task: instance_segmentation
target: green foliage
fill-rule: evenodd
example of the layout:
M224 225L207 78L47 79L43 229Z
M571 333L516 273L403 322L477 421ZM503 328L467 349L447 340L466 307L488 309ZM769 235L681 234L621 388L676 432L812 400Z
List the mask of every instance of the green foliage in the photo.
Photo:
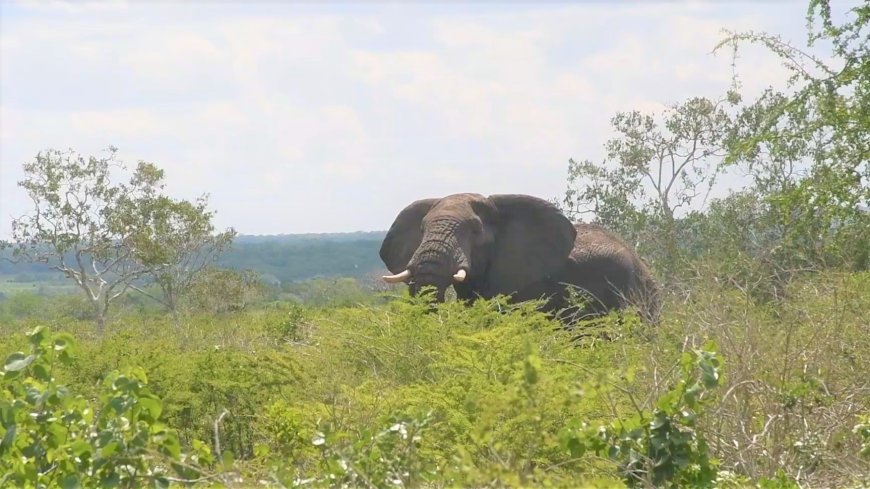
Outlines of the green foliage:
M310 327L309 318L305 308L298 304L292 304L284 319L277 322L271 328L270 333L278 338L279 341L286 341L297 342L303 340L307 335L307 331Z
M18 487L139 487L143 485L166 488L174 477L197 478L203 474L197 466L200 462L209 463L212 455L206 450L183 457L176 431L160 421L164 403L148 388L145 373L140 369L112 372L102 383L98 399L90 400L57 383L53 375L56 369L71 362L72 338L68 333L52 334L41 326L28 333L29 354L18 352L6 356L0 401L0 422L3 426L0 444L0 470L4 474L0 485L12 484Z
M378 302L379 298L375 292L374 287L354 278L341 278L337 279L316 279L282 285L282 292L288 295L290 299L295 300L310 306L326 307L349 306L360 304L372 304Z
M164 401L163 419L176 428L183 443L190 444L196 439L208 440L215 451L218 445L240 457L252 457L258 438L255 420L264 407L277 398L293 395L298 387L300 368L294 358L279 353L282 343L270 334L284 315L277 311L260 315L243 317L244 325L239 324L240 317L227 314L218 318L211 316L188 319L184 329L171 328L169 320L149 318L131 320L124 328L109 332L99 341L82 345L83 354L73 363L70 380L78 390L87 391L93 379L99 379L116 368L142 367L148 373L150 386ZM219 442L214 441L217 428Z
M4 300L0 301L0 322L12 323L29 320L35 320L41 323L46 323L61 319L90 320L94 319L93 309L86 299L77 294L52 295L42 294L38 292L20 292L11 295Z
M793 274L835 266L861 271L870 266L870 144L870 130L870 52L867 44L868 6L854 7L842 25L833 24L830 2L824 0L810 1L808 48L827 44L832 52L816 56L771 34L754 32L732 33L714 49L733 48L736 69L737 50L747 44L762 45L792 73L787 87L771 88L744 104L737 70L729 95L717 103L698 97L665 110L658 118L636 112L618 113L611 122L618 136L607 142L607 159L601 163L570 161L565 207L572 214L594 213L594 219L621 233L648 258L668 282L677 284L692 274L696 258L733 266L726 277L760 284L766 295L775 296ZM749 175L747 186L701 210L696 204L705 199L720 173L731 171ZM733 105L733 115L724 109Z
M157 195L135 201L127 200L121 203L126 207L123 212L140 215L139 227L144 230L137 235L133 247L136 251L135 259L147 267L150 282L158 287L162 294L154 295L139 287L135 289L162 303L173 314L177 313L180 299L190 291L199 274L214 262L230 245L236 233L232 228L215 235L212 222L215 212L207 210L207 200L204 196L197 199L195 203L184 201L175 201L165 196Z
M733 33L718 44L717 49L731 47L736 57L739 46L749 43L763 46L782 61L791 72L788 90L769 89L740 113L736 132L729 142L727 164L742 166L754 177L753 192L760 197L780 236L777 245L782 249L780 268L813 268L844 265L853 269L867 269L870 244L870 215L858 207L870 203L870 140L866 137L870 129L870 51L866 42L869 16L867 5L856 7L847 14L851 19L841 25L833 25L830 4L827 0L811 0L808 11L809 31L808 47L824 42L832 47L832 53L818 57L787 43L774 34L750 32Z
M112 158L85 158L52 151L38 156L24 185L63 233L40 235L36 220L17 222L27 253L51 252L52 262L91 265L118 260L112 274L147 274L139 265L170 264L150 270L163 288L127 282L162 300L177 292L189 314L176 323L146 307L141 296L118 295L117 320L98 338L84 322L99 316L91 295L79 300L10 291L0 306L0 343L6 358L0 393L0 486L35 487L165 486L168 482L203 483L268 481L282 487L763 487L844 487L870 484L870 420L867 413L870 370L870 293L868 214L855 210L867 197L868 126L867 7L858 7L845 25L833 25L827 1L812 0L811 17L822 21L810 41L831 41L836 70L765 34L734 34L722 46L756 41L783 58L796 74L787 90L769 90L731 117L724 107L741 102L736 90L719 102L695 97L655 117L634 112L617 114L605 164L572 163L566 203L574 211L592 210L669 272L662 319L653 330L629 313L607 316L568 331L527 305L509 306L503 298L430 306L420 297L383 301L361 280L323 278L339 274L361 276L380 265L376 258L379 239L333 243L251 241L218 262L257 269L263 275L210 268L185 276L174 266L211 263L233 233L214 237L205 201L175 202L160 195L161 170L144 162L122 186L108 183ZM727 167L717 165L726 149L726 165L737 165L753 178L749 187L682 216ZM267 304L263 278L280 289L278 300ZM72 233L73 223L87 223L93 242ZM31 327L36 323L55 323L64 334ZM88 201L65 200L68 191L88 194ZM309 275L320 277L308 283L291 283Z
M24 165L25 178L18 184L27 191L34 206L32 212L14 220L12 226L14 257L21 260L44 263L73 281L82 291L92 307L98 333L102 333L108 308L131 287L150 274L164 291L173 311L177 294L187 287L192 276L186 268L195 272L216 253L220 252L234 234L232 230L212 238L211 213L206 210L206 200L202 198L195 204L171 199L161 194L164 172L153 164L140 161L126 182L120 182L117 173L127 171L115 157L117 149L110 146L105 157L83 157L72 151L47 150L36 155L34 160Z
M614 315L567 332L528 305L508 307L503 300L443 304L431 309L422 299L406 297L386 304L327 308L278 303L218 315L191 314L177 330L166 317L130 315L96 339L87 324L66 320L63 328L79 338L76 357L51 367L56 382L86 399L99 399L110 386L101 381L117 370L137 380L147 373L147 392L161 400L159 422L175 430L181 449L201 454L201 465L223 471L223 453L233 453L233 468L246 484L262 478L289 487L384 487L396 485L450 487L618 487L646 482L660 486L787 487L791 484L845 486L870 467L870 460L858 456L867 444L861 414L865 413L868 337L866 315L870 274L828 275L792 281L775 307L729 285L709 279L694 283L687 303L668 304L655 331L640 325L632 314ZM21 351L20 335L0 337L4 352ZM729 359L727 377L722 375L721 358ZM703 345L715 340L717 352Z
M3 302L2 306L3 312L12 317L19 318L26 317L34 311L38 311L42 309L44 303L48 302L46 298L30 292L21 292L11 296Z
M259 452L281 457L282 481L304 481L317 486L390 486L402 483L413 486L431 478L466 485L494 478L501 480L529 481L550 479L537 464L564 456L554 434L571 409L571 390L558 394L557 386L570 381L572 368L553 355L590 354L569 346L565 332L554 331L550 322L529 307L510 316L499 312L497 304L484 301L469 310L457 303L442 305L437 313L427 313L429 305L413 300L380 308L332 309L324 317L312 317L314 331L308 343L298 345L309 371L319 373L306 383L305 395L290 402L278 401L267 408L261 431L269 434ZM545 392L555 395L545 401Z
M293 473L286 474L279 466L277 476L286 486L335 487L418 487L436 479L436 464L419 450L430 418L425 415L413 418L387 419L388 428L375 430L364 430L352 436L341 430L336 430L328 423L323 425L310 442L319 452L316 475L301 480Z
M258 275L250 270L238 271L229 269L213 268L202 269L190 285L190 289L184 300L186 307L196 310L217 313L223 313L243 310L251 304L264 298L266 291L265 285L261 282Z
M684 310L674 311L677 316L688 319L694 317L710 325L706 333L720 344L723 357L741 359L729 363L728 394L716 407L720 420L711 426L720 435L714 446L719 458L733 467L739 467L754 480L773 477L779 471L791 478L812 485L842 486L856 479L850 475L837 479L836 473L867 474L870 466L857 457L859 438L848 430L865 409L863 401L870 393L864 380L870 368L866 355L859 353L870 348L865 310L870 302L868 275L830 273L793 279L783 285L778 301L771 302L754 299L746 288L742 291L729 282L708 280L693 287L693 299Z
M572 420L560 434L564 446L576 456L581 456L588 450L617 462L623 478L629 486L660 487L667 485L700 487L711 485L717 475L716 462L710 459L707 442L698 429L698 421L712 401L710 391L719 386L721 362L715 352L715 345L709 342L704 348L683 353L679 363L682 375L675 387L661 396L656 403L656 408L650 412L636 407L637 411L631 416L597 428L591 428L580 420Z
M689 210L696 206L706 197L705 193L714 185L718 172L718 163L724 152L725 141L731 129L731 119L724 107L735 102L730 96L720 100L695 97L670 107L657 116L645 114L635 111L617 113L610 121L617 135L605 143L607 158L601 163L569 161L568 186L563 203L570 216L593 214L596 221L619 233L631 242L639 242L641 254L661 263L663 268L673 265L678 253L676 213L680 209Z

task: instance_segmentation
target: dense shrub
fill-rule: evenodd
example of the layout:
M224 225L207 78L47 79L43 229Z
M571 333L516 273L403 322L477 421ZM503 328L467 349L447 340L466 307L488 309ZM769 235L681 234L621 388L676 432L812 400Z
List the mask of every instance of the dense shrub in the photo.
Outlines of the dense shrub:
M145 372L140 369L114 371L101 383L97 398L87 398L76 394L55 380L52 374L56 368L71 361L72 337L67 334L50 334L45 328L39 327L27 334L30 345L29 354L15 352L6 357L0 395L0 470L3 474L0 485L28 488L49 487L136 487L144 485L167 486L171 480L183 481L199 479L203 474L199 463L211 464L211 453L195 440L193 453L183 454L175 430L160 421L163 403L148 388Z
M429 486L550 487L658 485L791 487L792 483L842 487L859 482L870 470L866 455L868 403L868 326L864 314L870 307L870 273L829 273L791 279L775 302L755 297L737 281L699 280L687 283L687 294L670 294L660 324L651 328L630 315L612 316L567 332L528 305L510 306L499 300L477 302L469 308L453 301L434 308L408 297L381 305L321 308L282 303L234 313L192 316L175 329L170 318L151 315L124 316L108 327L105 336L95 338L89 323L70 319L58 324L78 341L78 356L52 368L56 381L86 399L99 399L104 379L117 370L147 374L149 395L161 399L160 420L176 432L180 447L218 459L232 452L236 469L245 481L268 480L288 486L347 487ZM33 324L25 320L3 325L2 352L26 349L26 339L16 332Z

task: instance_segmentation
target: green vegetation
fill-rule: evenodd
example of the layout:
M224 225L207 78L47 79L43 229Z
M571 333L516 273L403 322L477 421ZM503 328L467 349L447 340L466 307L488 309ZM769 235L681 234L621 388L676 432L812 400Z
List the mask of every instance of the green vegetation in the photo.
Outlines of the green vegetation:
M115 158L117 149L111 146L104 157L84 157L72 151L48 150L37 154L33 161L24 164L24 179L19 182L34 205L30 212L12 221L12 256L18 260L41 263L74 283L90 303L97 331L102 333L110 306L132 288L137 289L137 282L147 278L163 292L156 299L175 315L180 297L190 287L196 273L210 264L232 240L236 232L231 229L214 236L211 221L214 214L206 209L207 200L204 195L194 203L172 199L162 194L164 172L151 163L140 161L126 182L116 183L118 173L126 172L125 166Z
M174 430L159 422L164 403L148 389L145 373L139 368L114 371L107 375L94 399L75 394L57 382L53 375L59 368L72 362L73 337L65 333L51 335L41 326L28 333L29 354L13 353L6 358L0 396L0 422L5 433L0 445L0 468L3 474L0 485L22 487L134 487L145 485L166 486L175 474L191 478L200 474L191 464L206 463L212 460L209 450L200 442L193 442L197 452L182 459L178 436Z
M833 45L832 68L764 33L731 34L719 48L759 42L796 71L787 91L767 91L758 99L744 104L737 85L719 102L693 97L661 114L619 113L605 163L571 161L566 211L596 210L594 217L636 241L665 284L661 323L650 327L631 314L614 314L567 330L529 304L509 305L502 298L465 305L454 301L434 306L391 289L379 295L363 276L341 270L364 270L376 260L378 239L355 235L325 245L315 237L266 241L255 237L217 261L240 270L203 266L187 281L171 315L164 309L167 289L159 282L127 282L101 332L93 330L93 298L17 291L7 284L8 298L0 303L0 351L4 359L0 401L0 484L21 487L259 486L288 487L852 487L870 486L870 281L870 215L864 209L870 195L867 25L870 9L859 6L845 25L833 26L827 1L811 0L809 17L822 25L809 38ZM179 264L180 234L161 225L147 225L131 247ZM747 188L680 215L720 173L738 167L752 177ZM124 208L134 223L161 224L161 213L137 206ZM18 270L21 285L35 269ZM207 241L212 229L205 227L196 242ZM159 177L156 168L147 166L144 176ZM70 248L82 242L65 236ZM209 216L203 207L186 209Z
M278 302L242 311L188 315L177 330L164 314L121 316L97 339L88 323L65 318L50 320L21 319L4 326L2 349L10 354L7 366L27 357L27 338L21 333L35 323L61 324L75 353L47 370L67 396L100 400L116 370L147 382L147 398L160 399L160 417L152 421L176 435L183 453L199 453L196 464L185 458L197 477L228 485L239 478L251 485L263 478L287 486L393 486L606 487L664 485L734 487L763 483L767 487L791 487L792 482L842 487L867 481L866 428L870 339L864 314L870 304L870 273L829 273L792 282L777 307L760 303L728 283L696 282L689 300L673 298L661 323L653 332L632 316L608 319L579 335L562 329L528 305L508 310L503 301L480 302L469 308L452 301L429 313L427 304L407 298L382 305L314 308ZM44 373L32 364L3 380L8 403L21 397L24 380ZM81 433L98 429L91 418L63 428Z

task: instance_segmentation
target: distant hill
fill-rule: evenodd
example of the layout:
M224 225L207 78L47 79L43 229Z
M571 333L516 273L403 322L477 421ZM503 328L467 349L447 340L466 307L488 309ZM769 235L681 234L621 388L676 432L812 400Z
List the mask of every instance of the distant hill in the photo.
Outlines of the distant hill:
M378 254L385 232L345 233L259 236L240 236L236 238L232 248L219 259L218 264L224 267L236 269L252 269L266 276L268 280L284 283L322 277L365 277L385 268Z
M264 275L271 282L279 281L283 283L322 277L367 277L384 268L378 253L385 231L366 232L268 235L237 235L232 248L218 259L218 266L236 269L251 269ZM8 249L0 252L0 274L16 276L27 275L32 281L43 281L57 278L57 273L43 264L25 263L15 264L3 259L12 255Z

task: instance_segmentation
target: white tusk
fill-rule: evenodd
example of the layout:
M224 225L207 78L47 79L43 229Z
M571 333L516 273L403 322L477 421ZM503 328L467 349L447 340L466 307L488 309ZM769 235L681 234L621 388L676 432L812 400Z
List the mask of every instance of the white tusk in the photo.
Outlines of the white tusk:
M465 269L459 269L453 276L454 280L458 282L463 282L466 278L467 273Z
M388 275L382 276L383 280L388 283L394 283L403 282L411 277L411 272L407 269L402 272L398 274L394 275Z

